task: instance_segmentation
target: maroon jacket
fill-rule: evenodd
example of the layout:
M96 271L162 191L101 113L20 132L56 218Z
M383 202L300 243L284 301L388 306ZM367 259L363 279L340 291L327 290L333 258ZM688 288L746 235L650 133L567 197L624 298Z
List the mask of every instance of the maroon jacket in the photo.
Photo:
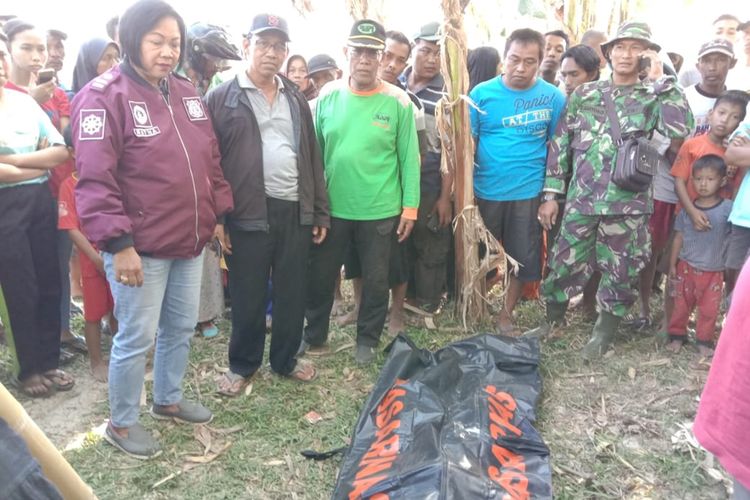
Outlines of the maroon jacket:
M223 177L217 143L211 122L198 94L190 82L178 76L169 75L160 91L143 80L126 61L93 80L78 93L72 103L72 131L79 181L76 188L76 201L83 232L103 250L114 253L133 245L139 254L160 258L190 258L198 255L212 235L216 222L233 208L231 189Z

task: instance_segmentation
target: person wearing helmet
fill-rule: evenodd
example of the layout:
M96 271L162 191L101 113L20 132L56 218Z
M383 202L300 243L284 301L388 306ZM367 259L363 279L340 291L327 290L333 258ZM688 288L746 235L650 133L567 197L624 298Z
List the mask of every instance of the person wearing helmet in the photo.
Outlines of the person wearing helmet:
M190 26L187 31L186 57L181 68L183 75L191 81L201 95L205 95L209 89L214 87L214 76L228 67L227 60L241 60L238 48L230 42L227 32L219 26L198 22ZM222 316L224 309L224 292L221 271L221 249L218 241L214 240L205 247L198 320L196 330L206 338L214 337L219 333L214 321Z
M189 26L187 34L187 56L184 61L182 70L185 76L190 79L202 95L207 92L215 75L228 67L227 61L241 59L238 48L230 42L228 33L219 26L199 22Z

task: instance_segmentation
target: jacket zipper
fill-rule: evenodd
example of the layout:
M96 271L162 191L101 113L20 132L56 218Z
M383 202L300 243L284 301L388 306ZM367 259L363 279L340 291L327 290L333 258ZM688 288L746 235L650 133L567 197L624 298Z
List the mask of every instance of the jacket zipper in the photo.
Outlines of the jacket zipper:
M194 251L197 251L200 238L199 235L199 225L198 202L197 190L191 162L189 155L182 137L174 117L173 109L164 94L160 92L161 96L168 108L173 125L177 134L187 161L193 189L194 197L195 227L195 235L196 241L194 247Z

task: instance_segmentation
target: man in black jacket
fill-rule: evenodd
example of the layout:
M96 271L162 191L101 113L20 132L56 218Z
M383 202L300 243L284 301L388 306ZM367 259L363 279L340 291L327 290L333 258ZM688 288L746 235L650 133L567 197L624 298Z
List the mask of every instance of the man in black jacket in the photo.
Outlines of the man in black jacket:
M265 338L265 312L268 278L272 279L273 299L272 336L270 350L270 365L277 374L308 382L317 376L314 367L295 358L300 343L303 327L308 254L311 243L319 244L325 239L329 222L328 200L319 148L316 141L311 114L306 100L293 83L278 74L287 55L288 31L286 21L278 16L263 14L254 18L250 32L243 41L243 50L249 63L247 70L207 94L206 101L219 142L224 176L232 187L236 207L227 217L223 244L230 273L229 285L232 298L232 333L229 348L229 372L219 381L219 392L229 396L238 396L262 363Z

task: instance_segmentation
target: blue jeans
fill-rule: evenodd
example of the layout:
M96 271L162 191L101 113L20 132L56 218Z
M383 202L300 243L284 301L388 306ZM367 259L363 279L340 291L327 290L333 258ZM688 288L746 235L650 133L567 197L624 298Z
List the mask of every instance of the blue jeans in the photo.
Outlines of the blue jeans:
M162 259L141 257L145 283L140 287L128 287L115 280L112 254L104 253L103 257L107 276L115 303L114 313L119 323L119 329L113 340L109 369L109 396L112 425L116 427L131 427L138 422L140 396L144 379L147 353L152 346L156 334L156 346L154 360L154 375L153 402L158 405L170 405L179 403L182 399L181 385L188 358L190 340L197 321L203 260L202 256L190 259Z
M747 488L735 478L734 481L734 492L731 500L750 500L750 489Z

